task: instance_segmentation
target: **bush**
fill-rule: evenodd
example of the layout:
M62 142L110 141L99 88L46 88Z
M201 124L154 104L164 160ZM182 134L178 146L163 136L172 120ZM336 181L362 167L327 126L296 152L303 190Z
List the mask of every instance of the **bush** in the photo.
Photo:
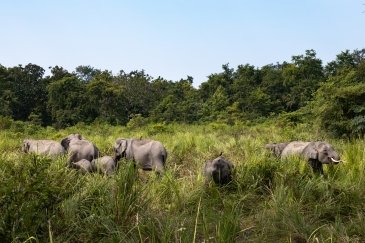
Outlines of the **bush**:
M316 98L311 104L313 115L316 119L316 123L320 129L324 131L328 134L337 137L350 137L363 136L365 133L365 84L348 84L345 86L340 86L334 83L327 83L318 90L316 94Z
M148 135L152 136L157 134L162 133L169 132L170 129L169 129L165 123L154 123L156 124L152 124L148 126L147 131Z
M11 127L13 120L9 117L0 116L0 129L9 129Z
M15 162L11 160L3 158L0 161L0 170L1 176L0 183L7 186L0 187L0 203L1 207L0 224L0 241L4 242L19 241L25 241L30 235L48 242L48 220L57 214L57 210L58 204L75 188L69 184L76 179L71 177L73 176L65 174L65 170L49 171L52 160L33 155L21 157L20 162Z
M127 128L133 129L140 128L146 125L147 125L148 121L146 118L142 117L142 115L140 114L136 114L134 115L133 115L127 124Z

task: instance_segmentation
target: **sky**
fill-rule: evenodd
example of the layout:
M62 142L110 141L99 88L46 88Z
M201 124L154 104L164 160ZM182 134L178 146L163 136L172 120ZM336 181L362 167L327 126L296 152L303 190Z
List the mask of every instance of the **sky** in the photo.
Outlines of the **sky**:
M71 72L79 65L88 65L103 70L107 69L117 75L121 69L127 72L135 70L143 70L154 78L160 76L168 80L177 81L188 76L194 77L194 86L198 87L203 82L207 81L210 74L222 72L222 65L228 63L231 68L247 63L258 67L277 62L290 61L292 56L304 54L305 50L314 49L324 64L334 59L341 51L365 48L365 0L278 0L274 1L252 0L112 0L1 0L0 5L0 21L1 25L0 38L0 64L9 67L31 63L36 64L47 70L51 66L61 66Z

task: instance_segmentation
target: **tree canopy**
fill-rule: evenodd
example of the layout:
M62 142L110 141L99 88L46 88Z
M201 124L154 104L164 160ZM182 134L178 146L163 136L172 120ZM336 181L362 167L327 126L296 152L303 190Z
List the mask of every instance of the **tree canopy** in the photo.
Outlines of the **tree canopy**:
M16 120L28 121L46 126L65 127L81 122L88 123L99 121L123 125L137 115L153 122L175 122L192 123L217 121L221 122L252 121L275 116L280 114L307 109L320 128L336 136L346 136L363 135L365 131L365 49L351 51L346 50L338 54L336 59L324 65L313 50L307 50L304 54L292 56L291 61L266 65L260 68L249 64L240 64L235 69L224 63L221 73L212 73L197 89L193 85L193 78L189 76L177 81L166 80L162 77L153 78L142 70L127 72L121 70L116 76L110 71L79 65L72 73L60 66L49 67L50 75L45 76L45 70L40 66L30 63L24 66L7 67L0 65L0 116L6 116Z

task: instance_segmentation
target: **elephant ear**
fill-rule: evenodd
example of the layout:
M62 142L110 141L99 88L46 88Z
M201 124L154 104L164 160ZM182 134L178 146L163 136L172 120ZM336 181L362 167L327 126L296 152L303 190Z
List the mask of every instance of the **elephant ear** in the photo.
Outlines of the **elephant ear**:
M307 159L314 159L314 160L318 159L318 149L317 151L315 144L313 143L311 143L305 148L304 155Z
M114 149L119 149L120 147L120 152L123 153L126 151L127 147L127 140L123 138L120 138L116 139L114 147Z
M203 175L206 176L210 176L212 172L212 162L211 160L207 160L204 165L203 168Z
M24 140L23 143L23 150L26 154L29 150L30 146L30 144L28 140Z
M68 150L69 145L70 141L71 140L67 137L61 140L61 142L62 148L63 146L65 150Z
M126 139L122 139L120 143L120 145L122 153L125 153L127 149L128 146L127 141Z

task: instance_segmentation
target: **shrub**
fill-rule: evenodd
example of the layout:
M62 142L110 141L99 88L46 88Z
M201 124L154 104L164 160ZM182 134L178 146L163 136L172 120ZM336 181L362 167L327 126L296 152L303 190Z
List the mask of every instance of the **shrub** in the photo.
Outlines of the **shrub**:
M9 117L0 116L0 129L9 129L11 127L13 120Z
M365 84L348 84L344 86L340 86L334 83L327 83L318 90L316 94L316 98L311 105L313 115L316 119L316 124L324 131L328 134L337 137L341 137L345 136L349 137L358 136L363 136L365 133Z
M140 128L143 126L145 126L147 123L148 122L146 118L142 117L142 115L140 114L134 114L136 115L132 115L132 116L128 123L127 124L127 128L133 129Z

